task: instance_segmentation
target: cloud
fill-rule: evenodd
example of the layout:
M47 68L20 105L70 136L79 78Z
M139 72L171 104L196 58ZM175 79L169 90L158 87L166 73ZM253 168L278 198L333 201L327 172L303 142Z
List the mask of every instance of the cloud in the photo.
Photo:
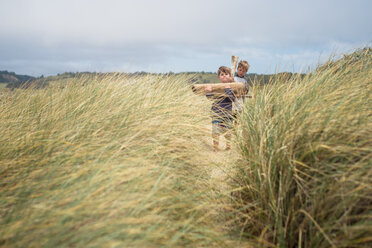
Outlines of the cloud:
M150 70L162 72L169 71L214 71L219 65L228 63L230 54L236 54L251 61L251 70L258 72L274 71L278 64L298 64L300 68L305 64L312 64L323 54L330 54L335 46L341 51L372 42L371 16L368 11L372 6L372 2L367 0L332 0L324 2L320 0L306 1L284 0L280 1L268 0L259 1L247 0L187 0L159 0L155 1L145 0L130 1L108 0L58 0L54 1L42 0L5 0L0 10L0 66L5 69L13 69L18 72L51 74L68 70L74 71L89 70L124 70L133 71Z

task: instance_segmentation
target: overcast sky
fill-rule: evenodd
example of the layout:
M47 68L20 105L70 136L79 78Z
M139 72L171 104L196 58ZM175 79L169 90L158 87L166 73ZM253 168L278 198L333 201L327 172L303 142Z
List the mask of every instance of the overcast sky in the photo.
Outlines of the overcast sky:
M340 55L371 44L372 40L372 0L180 0L0 0L0 69L36 76L79 71L118 72L133 72L138 71L155 72L216 71L220 65L230 66L232 53L251 63L250 73L273 73L281 71L306 71L325 61L332 54Z

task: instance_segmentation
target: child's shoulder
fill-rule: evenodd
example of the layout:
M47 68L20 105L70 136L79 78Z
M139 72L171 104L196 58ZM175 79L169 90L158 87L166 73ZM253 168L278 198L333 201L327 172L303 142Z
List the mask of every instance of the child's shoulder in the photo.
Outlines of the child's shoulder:
M234 79L235 82L247 83L247 79L245 77L241 77L235 76Z

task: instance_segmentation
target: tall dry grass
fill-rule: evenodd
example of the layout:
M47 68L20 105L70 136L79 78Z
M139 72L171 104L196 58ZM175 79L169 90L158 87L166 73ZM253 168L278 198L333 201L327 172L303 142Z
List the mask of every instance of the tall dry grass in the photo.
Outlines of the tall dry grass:
M79 78L53 84L43 90L23 89L2 93L0 101L0 185L0 246L11 247L171 247L188 246L199 247L224 246L224 236L218 232L214 214L211 210L216 203L210 193L208 167L213 162L211 156L206 155L212 149L205 139L209 134L204 127L209 124L208 101L193 94L185 82L190 79L185 76L159 76L131 77L113 74L102 77L83 76Z
M235 152L211 154L210 133L206 128L209 124L209 101L193 94L186 83L190 77L155 75L136 77L125 75L83 75L78 78L58 81L43 89L21 89L0 92L0 246L11 247L242 247L248 244L229 240L247 238L251 244L262 247L367 247L371 244L372 216L371 119L372 50L367 48L346 56L338 61L330 61L305 77L289 77L279 74L270 85L251 89L254 98L249 101L238 123L235 138L238 158ZM226 178L232 183L232 200L224 182ZM220 158L227 165L211 172ZM229 238L225 233L226 229L235 227Z
M242 160L237 166L234 181L235 192L233 193L237 219L236 223L242 236L255 240L257 247L370 247L372 243L372 101L372 52L370 48L365 48L336 61L330 61L302 79L294 77L284 80L278 76L272 84L253 89L255 97L246 107L240 121L240 128L237 132L237 140Z

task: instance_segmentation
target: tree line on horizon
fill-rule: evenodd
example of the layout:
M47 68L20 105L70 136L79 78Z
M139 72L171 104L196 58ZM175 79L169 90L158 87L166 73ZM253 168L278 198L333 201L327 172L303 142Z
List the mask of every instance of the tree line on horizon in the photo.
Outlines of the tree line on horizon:
M43 75L39 77L35 77L27 75L21 75L11 72L5 70L0 72L0 84L6 84L6 88L12 89L19 88L27 88L31 86L31 85L36 88L43 88L49 85L50 82L60 80L66 79L73 78L85 75L105 75L111 73L85 72L65 72L54 76L50 76L44 77ZM152 73L141 71L142 72L126 73L122 73L132 76L159 75L178 75L180 74L195 75L190 81L190 83L195 84L200 84L219 83L218 77L216 72L207 72L203 71L199 72L186 72L176 73L172 72L166 73ZM300 75L297 73L283 72L285 73L271 74L262 74L250 73L245 75L247 79L252 85L254 81L255 82L261 85L267 84L271 82L275 76L280 75L284 75L289 78L293 76ZM306 75L304 74L300 74L301 76Z

